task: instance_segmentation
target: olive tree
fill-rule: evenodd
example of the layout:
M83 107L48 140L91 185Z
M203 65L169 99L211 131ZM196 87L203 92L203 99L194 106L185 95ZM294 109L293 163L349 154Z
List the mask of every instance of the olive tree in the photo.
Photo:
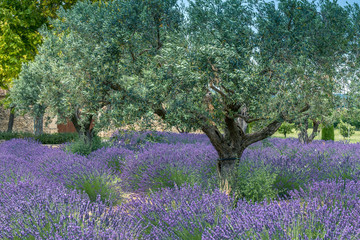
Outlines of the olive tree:
M101 120L112 120L118 124L131 122L144 113L147 105L144 101L145 86L143 82L146 77L146 67L161 49L166 38L166 29L176 28L181 18L181 14L175 9L176 1L125 1L117 0L106 3L92 3L88 1L77 3L71 10L60 9L57 13L58 19L50 21L51 28L40 31L44 39L33 64L41 67L38 73L41 77L41 89L38 101L45 105L62 121L70 119L79 133L91 141L93 134L91 127L91 122L96 119L96 124L105 123Z
M44 104L40 103L41 88L41 84L43 80L41 60L36 62L30 62L23 64L21 72L17 78L13 80L13 85L11 93L11 97L12 101L16 104L18 110L31 113L34 118L34 134L39 135L43 133L43 118L46 108Z
M318 1L320 3L304 1L280 1L278 7L278 11L275 11L275 6L269 3L264 5L265 18L260 18L260 22L267 22L260 31L267 33L267 53L266 57L272 62L274 58L281 59L284 63L288 62L293 63L298 74L299 81L296 82L298 93L293 96L293 101L311 106L309 110L290 120L295 123L300 132L299 137L300 142L304 143L308 143L312 141L318 133L320 123L326 124L331 122L331 116L334 109L335 103L334 93L338 92L338 86L336 81L337 71L344 60L348 42L348 34L347 27L349 23L348 15L345 9L333 1ZM311 122L313 127L311 135L308 134L309 122ZM283 26L280 29L273 28L277 25ZM312 80L309 78L318 78L319 80ZM275 42L280 44L272 45Z
M187 10L188 20L182 30L172 36L171 40L162 49L153 66L153 71L148 73L148 96L154 96L150 101L162 107L152 110L170 124L180 127L189 127L202 130L209 138L219 155L218 171L224 185L247 147L274 134L284 121L291 121L301 114L308 113L313 106L312 102L304 99L311 94L327 92L327 88L333 84L331 77L324 77L315 63L323 56L315 50L313 45L316 39L311 37L316 31L311 27L318 26L317 31L325 32L326 24L316 24L317 21L322 21L318 13L309 10L310 4L305 1L280 1L278 8L274 3L263 2L254 4L250 1L229 0L225 1L212 1L197 0L191 2ZM256 127L252 133L246 133L246 125L255 122ZM330 28L325 37L343 37ZM337 18L334 12L330 11L330 18ZM324 41L318 44L329 44ZM326 8L334 6L330 3Z
M94 133L90 123L98 117L100 110L108 104L108 89L104 86L104 82L114 75L118 69L118 65L113 56L110 52L106 50L107 46L97 38L89 33L76 31L76 29L71 29L72 21L76 21L79 25L86 20L86 15L101 13L98 3L94 4L90 2L79 2L73 9L66 11L62 9L58 13L59 19L55 19L50 21L52 28L48 29L44 27L40 31L43 38L43 44L38 48L38 53L33 62L27 64L21 73L14 87L16 90L14 97L21 106L32 107L33 111L36 106L47 106L53 114L58 117L58 121L63 122L70 118L80 136L85 136L88 143L90 143ZM82 19L78 19L79 12ZM33 81L30 86L27 82ZM30 97L25 98L25 94Z

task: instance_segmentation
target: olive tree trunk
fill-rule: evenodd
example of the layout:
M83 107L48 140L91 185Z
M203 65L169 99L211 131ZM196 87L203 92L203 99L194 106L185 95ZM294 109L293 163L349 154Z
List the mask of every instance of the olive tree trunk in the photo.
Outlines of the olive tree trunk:
M8 124L7 132L11 133L13 130L13 128L15 116L14 110L15 112L15 107L11 107L10 110L10 112Z
M241 127L238 120L226 117L225 119L226 127L224 133L221 133L218 128L214 125L207 125L202 127L202 131L208 136L212 144L215 148L218 154L219 158L217 164L217 171L220 178L220 187L228 193L232 190L229 182L233 174L236 169L236 165L239 163L243 153L246 148L250 145L254 143L262 140L274 134L281 125L282 122L276 120L271 123L260 131L249 134L246 134L244 130Z
M300 133L298 134L298 138L301 143L304 144L308 144L312 142L317 135L319 131L319 126L321 122L322 121L312 120L313 124L313 129L311 134L309 136L308 133L308 128L309 130L308 124L308 120L307 118L303 125L300 129Z
M39 135L43 134L43 115L38 115L40 116L35 116L34 119L34 132L35 136L39 136Z
M90 145L94 136L94 132L92 128L91 127L92 119L93 121L93 115L87 116L85 124L84 123L82 127L79 123L79 117L74 114L71 118L71 120L79 136L79 138L83 138L85 142L85 143Z

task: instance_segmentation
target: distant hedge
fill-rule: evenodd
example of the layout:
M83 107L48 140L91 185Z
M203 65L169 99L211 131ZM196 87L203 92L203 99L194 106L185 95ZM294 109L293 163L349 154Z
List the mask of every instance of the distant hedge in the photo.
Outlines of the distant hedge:
M78 133L57 133L49 134L45 133L38 136L35 136L35 135L31 133L21 132L11 132L13 133L5 132L0 132L0 140L9 140L15 138L33 138L39 141L43 144L61 144L67 142L75 141L78 137Z
M331 125L323 127L321 131L321 139L324 140L332 140L334 141L335 139L334 126L332 123Z

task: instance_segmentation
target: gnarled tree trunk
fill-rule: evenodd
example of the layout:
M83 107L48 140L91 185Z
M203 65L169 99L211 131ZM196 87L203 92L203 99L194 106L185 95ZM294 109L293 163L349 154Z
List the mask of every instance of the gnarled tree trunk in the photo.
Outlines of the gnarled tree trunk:
M300 133L298 135L299 141L303 144L307 144L312 142L317 135L319 131L319 126L321 122L322 121L318 121L315 119L312 120L313 124L313 129L311 134L309 136L307 131L308 129L308 120L307 118L303 125L300 129Z
M217 167L218 174L220 178L220 187L228 193L231 191L231 186L229 185L229 181L232 175L236 169L236 165L240 162L241 157L245 149L250 145L254 143L262 140L274 134L281 125L281 121L274 121L260 131L255 133L247 134L244 131L241 126L242 126L238 120L227 117L225 119L226 127L223 135L215 125L206 125L202 127L202 131L208 136L212 144L215 148L219 156Z
M84 138L86 144L91 144L94 136L94 132L91 125L92 123L93 117L92 115L88 116L87 115L86 123L82 127L79 123L79 117L74 114L71 118L71 120L80 138Z

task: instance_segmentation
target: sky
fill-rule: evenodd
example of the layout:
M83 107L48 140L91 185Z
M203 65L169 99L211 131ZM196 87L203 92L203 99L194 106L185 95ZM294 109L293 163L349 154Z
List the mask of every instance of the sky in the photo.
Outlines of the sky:
M338 3L342 6L346 6L347 2L350 4L356 3L360 4L360 0L338 0ZM181 0L186 4L184 5L188 5L188 0Z
M357 3L360 4L360 0L338 0L338 2L341 6L345 6L346 4L347 1L349 4Z

